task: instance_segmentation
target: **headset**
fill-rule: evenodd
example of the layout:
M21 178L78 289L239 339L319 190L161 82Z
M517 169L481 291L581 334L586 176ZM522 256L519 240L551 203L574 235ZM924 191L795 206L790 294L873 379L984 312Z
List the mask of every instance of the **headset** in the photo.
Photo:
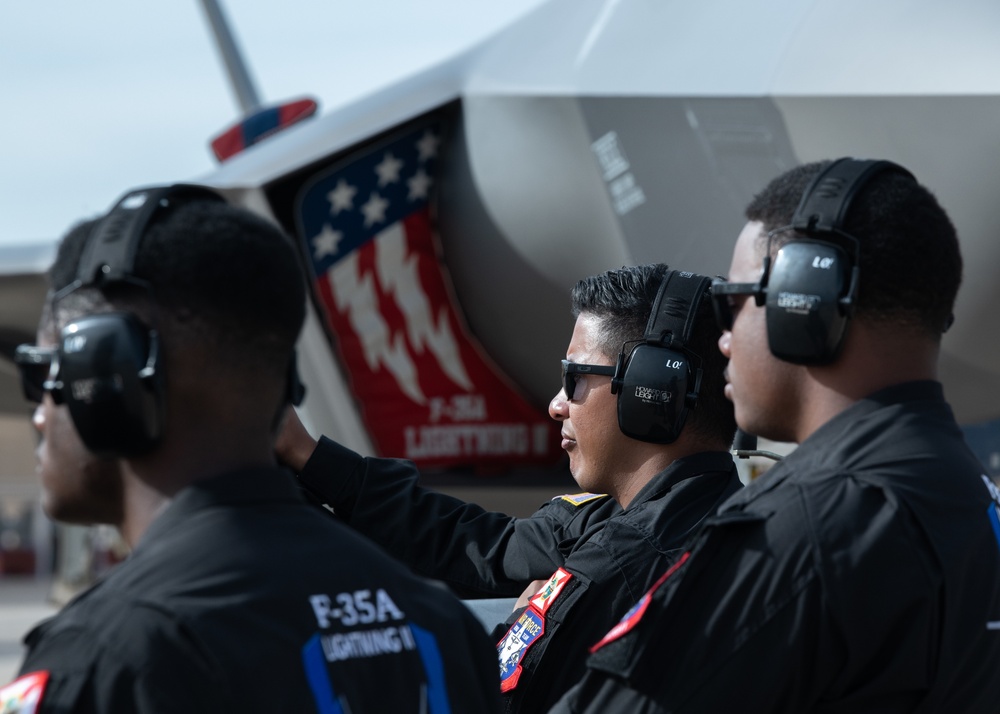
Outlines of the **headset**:
M816 176L803 193L790 225L773 230L768 235L769 244L756 297L759 305L763 292L769 348L775 357L796 364L827 364L835 360L840 351L855 304L859 278L860 241L843 230L852 201L869 181L888 170L916 180L908 170L890 161L842 158L833 162ZM782 245L772 262L770 242L775 234L791 231L804 236Z
M702 376L700 360L688 347L699 306L709 293L712 279L694 273L670 270L665 273L652 307L644 336L626 355L627 342L619 355L611 385L612 394L618 394L618 421L620 429L627 436L645 442L667 444L676 441L682 431L688 412L697 402Z
M61 330L59 343L53 356L55 379L45 384L56 403L64 403L85 446L94 453L106 456L135 456L152 450L161 438L165 412L164 379L158 331L130 312L109 312L88 315L74 319ZM81 254L75 280L52 297L53 315L58 301L80 288L93 287L102 290L111 285L134 285L151 292L151 285L134 274L135 260L143 237L151 222L164 211L180 203L195 200L225 201L221 195L205 187L188 184L135 189L124 195L92 229Z

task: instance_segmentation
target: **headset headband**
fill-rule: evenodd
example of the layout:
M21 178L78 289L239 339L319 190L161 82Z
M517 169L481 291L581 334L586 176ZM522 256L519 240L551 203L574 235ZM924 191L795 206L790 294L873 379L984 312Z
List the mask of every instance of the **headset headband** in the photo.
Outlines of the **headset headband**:
M791 226L795 231L808 235L836 233L841 234L851 203L862 187L877 174L886 171L895 171L915 180L911 172L899 165L885 160L861 160L850 158L842 158L835 161L817 175L805 190L793 216Z
M676 349L685 349L690 339L700 302L708 292L711 282L711 278L684 271L668 271L661 283L652 307L644 338L645 342L658 344Z
M197 199L223 201L222 196L206 187L189 184L176 184L167 186L151 187L132 190L123 196L93 230L81 255L74 287L85 285L102 285L109 282L126 281L132 277L139 246L147 227L158 211L169 206L174 199Z

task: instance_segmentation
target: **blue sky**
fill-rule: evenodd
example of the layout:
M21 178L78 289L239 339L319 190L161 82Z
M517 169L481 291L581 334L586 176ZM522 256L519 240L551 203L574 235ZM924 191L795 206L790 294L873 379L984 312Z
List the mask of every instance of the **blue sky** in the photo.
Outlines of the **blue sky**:
M0 4L0 87L3 93L0 136L0 245L55 240L77 220L103 212L124 190L139 184L192 179L214 168L208 140L241 116L199 0L148 3L131 0L48 0L44 2L7 2ZM317 98L324 113L465 49L545 0L365 0L361 2L317 2L313 0L221 0L264 105L306 95Z

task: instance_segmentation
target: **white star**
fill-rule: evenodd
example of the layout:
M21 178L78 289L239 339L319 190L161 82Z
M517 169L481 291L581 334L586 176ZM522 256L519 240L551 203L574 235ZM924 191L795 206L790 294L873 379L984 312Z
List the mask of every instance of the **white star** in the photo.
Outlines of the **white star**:
M387 153L381 162L374 168L379 177L378 184L380 187L398 181L400 171L403 166L403 161L395 158L391 153Z
M369 227L376 223L385 221L385 212L389 204L388 200L384 199L377 193L373 192L367 202L360 207L365 216L365 228Z
M336 215L342 210L349 210L353 208L353 201L354 197L357 192L357 188L348 184L341 178L334 190L329 193L327 197L332 206L332 215Z
M343 232L332 230L328 223L324 223L323 230L312 239L314 250L315 259L319 260L328 255L333 255L337 252L339 243L343 238Z
M422 168L412 177L408 181L409 193L407 198L411 201L427 198L432 181L431 177L426 174Z
M416 145L418 149L420 161L425 161L426 159L436 157L440 142L440 138L431 133L428 129L423 136L418 141Z

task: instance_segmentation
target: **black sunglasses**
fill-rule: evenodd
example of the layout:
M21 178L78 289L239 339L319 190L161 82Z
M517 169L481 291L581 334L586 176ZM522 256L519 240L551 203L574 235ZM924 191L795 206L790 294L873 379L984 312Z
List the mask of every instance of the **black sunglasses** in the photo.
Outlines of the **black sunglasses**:
M729 283L725 278L717 277L712 281L711 292L712 302L717 323L720 330L725 331L732 329L734 317L733 312L734 303L733 298L739 296L753 296L756 305L760 306L765 303L766 295L766 290L762 282L750 283Z
M565 359L561 360L562 368L562 377L563 389L567 399L572 402L575 398L575 394L577 382L576 375L581 374L590 374L604 376L614 376L617 367L606 365L595 365L572 362Z
M41 402L46 391L51 392L56 404L61 403L61 382L57 381L58 368L57 349L27 344L17 346L14 357L14 361L19 370L23 394L28 401L36 404Z

